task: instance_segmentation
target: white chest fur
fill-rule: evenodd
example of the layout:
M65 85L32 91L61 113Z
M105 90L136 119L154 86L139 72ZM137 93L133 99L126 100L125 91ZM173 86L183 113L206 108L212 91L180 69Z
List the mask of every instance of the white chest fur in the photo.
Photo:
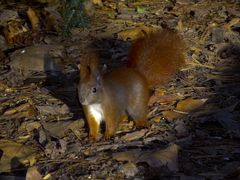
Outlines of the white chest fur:
M100 122L103 121L104 117L103 116L103 111L101 105L102 104L93 104L88 106L89 110L89 111L95 119L98 124L102 123Z

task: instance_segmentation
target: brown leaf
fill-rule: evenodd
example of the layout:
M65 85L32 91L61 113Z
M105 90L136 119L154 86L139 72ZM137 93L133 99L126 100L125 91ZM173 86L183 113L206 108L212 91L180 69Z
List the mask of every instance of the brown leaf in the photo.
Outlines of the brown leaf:
M134 40L139 38L145 35L145 33L155 32L156 31L160 29L152 27L146 26L142 26L140 27L139 27L123 31L119 33L118 32L118 37L123 40L127 40L129 39Z
M44 25L46 30L47 31L51 32L54 31L52 32L59 30L62 23L63 23L63 19L61 15L56 9L49 7L45 7L44 10L43 15L44 13L44 17L46 20Z
M53 106L52 104L52 106L48 105L42 106L36 106L36 107L41 114L44 115L60 115L58 114L63 115L69 113L69 109L67 105L64 104L60 106L58 105Z
M18 132L21 133L25 132L26 131L27 131L29 135L34 129L37 129L42 126L41 125L39 122L33 121L35 122L23 122L19 128L18 127Z
M164 119L173 120L179 118L180 118L184 115L180 113L173 111L167 110L162 112L162 117L166 118Z
M0 140L0 148L3 152L3 154L0 161L0 172L10 172L12 168L13 169L16 168L21 164L30 164L30 166L34 165L36 163L37 159L37 155L35 150L34 150L30 147L13 141L5 140Z
M155 102L156 103L160 103L161 105L166 104L173 102L174 102L178 99L177 96L173 95L166 95L159 93L155 93L155 94L151 96L149 101L148 104L149 106L153 106Z
M8 44L12 44L15 43L16 38L22 34L28 31L27 28L22 25L21 22L13 20L14 21L10 21L7 25L8 26L5 26L3 30L5 38Z
M94 5L103 6L103 4L102 0L92 0L92 2Z
M30 7L29 7L27 11L27 14L29 19L31 23L31 26L33 31L38 31L39 29L39 19L37 15L34 10Z
M82 137L82 133L81 130L84 126L84 120L82 119L78 120L77 120L71 123L67 128L68 129L70 129L76 136L76 137L80 139Z
M16 113L18 111L15 109L11 109L6 111L5 111L3 115L12 115Z
M60 68L56 61L50 56L50 52L56 52L57 49L62 49L62 46L48 45L36 45L32 46L26 47L20 50L16 50L15 52L11 54L11 58L10 56L11 61L9 64L12 68L19 71L24 78L32 77L33 72L34 73L42 73L44 76L46 72L56 73L60 71Z
M67 132L67 128L65 127L67 127L73 122L69 121L65 122L66 121L61 121L57 122L52 122L44 123L43 125L44 129L46 129L52 136L60 138L64 137L66 132Z
M4 82L0 82L0 91L6 91L7 89L11 89L11 88L7 86Z
M190 112L199 108L208 100L206 99L199 99L187 98L187 99L180 101L177 105L176 110L179 111L186 112Z
M51 135L55 137L61 138L65 136L68 131L69 130L73 131L74 134L79 138L81 137L81 133L83 133L80 131L81 129L84 125L84 123L82 119L74 121L67 121L51 122L46 123L43 125L46 130L48 130Z
M228 31L230 31L232 26L237 25L235 24L240 24L240 18L233 18L232 20L224 25L224 29Z
M122 137L120 138L124 141L131 141L136 140L141 138L145 135L148 130L144 129L141 129L143 130L132 132L134 133L129 133Z
M29 103L24 103L26 104L22 104L12 109L5 111L3 115L8 116L12 115L13 116L14 114L14 117L10 117L13 118L18 118L18 119L22 118L26 118L31 119L35 117L36 117L37 113L34 107L34 106Z
M166 166L170 171L174 172L178 171L178 156L179 146L175 144L173 144L171 145L165 149L155 151L143 152L139 158L137 159L136 163L142 162L146 162L150 167L159 169L160 168L164 166Z
M3 9L5 8L1 9L0 16L0 23L2 26L6 26L9 22L13 20L18 21L20 20L20 18L18 14L18 11L17 10Z
M43 179L41 175L37 169L37 167L35 166L31 167L29 167L26 174L26 180L42 180Z
M121 152L113 154L113 159L117 160L118 161L125 161L132 162L136 160L141 153L141 150L140 149L136 149L134 150L123 152Z

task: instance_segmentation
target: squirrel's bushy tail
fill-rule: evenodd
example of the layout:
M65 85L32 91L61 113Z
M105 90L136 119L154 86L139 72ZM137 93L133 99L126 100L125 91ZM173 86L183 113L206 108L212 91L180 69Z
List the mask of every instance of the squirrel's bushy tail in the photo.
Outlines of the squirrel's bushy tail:
M185 55L186 49L185 44L182 38L178 33L168 30L163 30L148 34L145 36L136 40L133 44L129 54L128 67L134 68L136 69L145 76L148 82L150 87L153 87L157 85L166 83L176 72L185 62Z

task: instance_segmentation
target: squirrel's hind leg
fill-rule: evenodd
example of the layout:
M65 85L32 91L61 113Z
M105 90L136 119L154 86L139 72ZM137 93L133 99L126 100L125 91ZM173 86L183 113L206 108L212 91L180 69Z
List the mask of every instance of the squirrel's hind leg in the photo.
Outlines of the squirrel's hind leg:
M143 104L145 105L143 105L140 107L129 108L128 113L130 117L134 122L136 126L137 127L141 128L144 127L148 127L149 124L147 120L147 105ZM136 108L139 108L137 111Z

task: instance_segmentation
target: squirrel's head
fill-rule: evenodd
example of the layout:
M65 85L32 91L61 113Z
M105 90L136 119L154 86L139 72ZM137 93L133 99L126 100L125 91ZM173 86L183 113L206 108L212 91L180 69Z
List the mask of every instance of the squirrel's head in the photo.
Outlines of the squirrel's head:
M101 103L102 97L102 76L99 70L98 65L98 61L96 57L91 57L91 55L88 55L88 58L84 59L78 66L80 73L80 81L78 85L78 92L79 100L82 105L88 105Z

